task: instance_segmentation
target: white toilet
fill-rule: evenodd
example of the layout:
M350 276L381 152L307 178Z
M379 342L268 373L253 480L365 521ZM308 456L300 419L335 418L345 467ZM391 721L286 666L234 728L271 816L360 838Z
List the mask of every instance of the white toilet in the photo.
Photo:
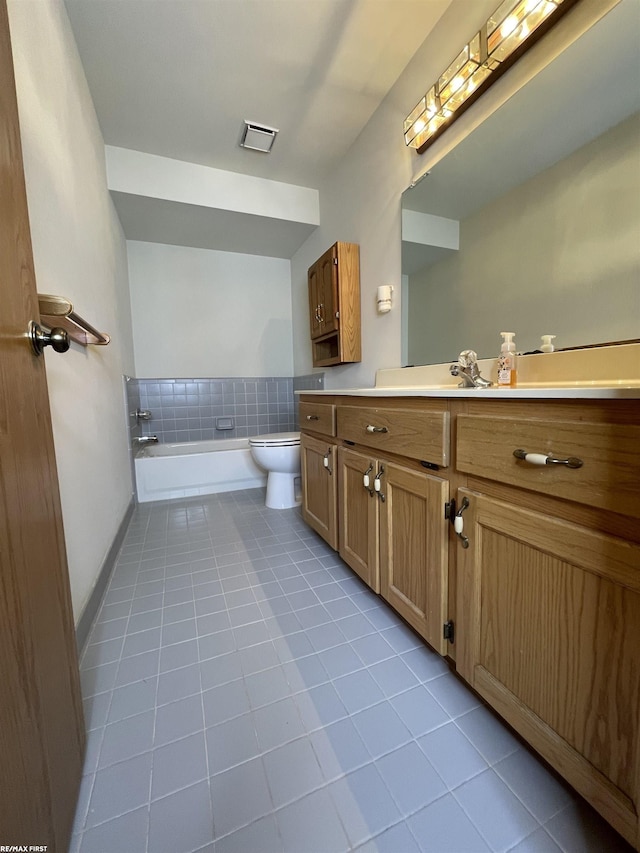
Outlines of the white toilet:
M295 494L295 479L300 477L300 432L288 432L249 437L250 450L254 460L257 464L268 472L266 498L265 505L270 508L281 509L294 507L299 504Z

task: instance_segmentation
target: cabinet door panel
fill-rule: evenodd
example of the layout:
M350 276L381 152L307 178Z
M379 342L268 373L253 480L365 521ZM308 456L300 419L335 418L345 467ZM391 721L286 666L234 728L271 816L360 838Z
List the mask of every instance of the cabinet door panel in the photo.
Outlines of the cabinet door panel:
M446 642L443 637L443 625L447 617L448 566L447 545L447 524L444 518L444 505L448 496L448 483L440 478L410 470L384 461L384 473L381 479L383 499L380 506L381 595L441 654L446 654Z
M357 452L342 447L338 449L339 469L339 501L340 513L339 536L339 551L342 558L376 593L380 593L378 523L378 498L364 487L363 478L368 470L372 489L374 476L377 470L376 460Z
M304 519L332 548L337 549L337 515L336 502L337 492L335 463L337 454L335 445L323 442L302 433L301 438L301 465L303 498L302 513ZM325 456L330 464L325 467Z
M319 300L321 323L321 335L335 331L339 328L338 305L338 282L337 247L333 246L318 261Z
M459 582L465 601L462 620L468 633L457 632L461 645L457 658L461 673L483 695L631 841L637 832L638 774L639 761L638 712L640 705L640 546L480 495L468 494L470 505L464 516L470 547L459 551L460 565Z
M318 262L308 269L309 306L310 316L310 335L312 339L316 338L323 333L321 325L321 319L319 311L320 299L319 276Z

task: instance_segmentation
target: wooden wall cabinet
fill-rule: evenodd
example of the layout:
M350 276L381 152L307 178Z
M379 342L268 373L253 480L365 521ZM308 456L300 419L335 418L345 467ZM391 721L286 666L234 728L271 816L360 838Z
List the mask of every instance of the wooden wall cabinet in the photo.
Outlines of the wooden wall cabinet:
M361 355L359 245L350 243L338 242L323 254L308 270L310 329L313 363L314 367L330 366L343 363L360 362Z

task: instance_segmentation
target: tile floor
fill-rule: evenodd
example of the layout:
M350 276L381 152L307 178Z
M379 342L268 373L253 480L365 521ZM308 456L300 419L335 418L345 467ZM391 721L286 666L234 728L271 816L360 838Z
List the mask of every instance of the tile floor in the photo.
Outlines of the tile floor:
M88 742L86 759L71 848L72 853L338 853L355 850L365 853L517 851L521 853L620 851L629 849L590 808L546 770L377 596L373 595L302 521L298 510L275 511L264 508L262 489L140 506L133 519L81 663Z

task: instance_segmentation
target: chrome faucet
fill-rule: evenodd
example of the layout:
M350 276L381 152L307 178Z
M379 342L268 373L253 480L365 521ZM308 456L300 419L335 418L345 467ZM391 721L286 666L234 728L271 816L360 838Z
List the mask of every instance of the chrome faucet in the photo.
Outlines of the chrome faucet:
M462 388L485 388L493 385L492 381L484 379L480 374L477 362L477 354L472 350L465 350L460 353L458 362L451 364L449 369L452 376L461 376L461 381L458 386Z
M134 445L143 446L150 444L154 444L159 443L158 435L144 435L146 436L133 437L132 440Z

